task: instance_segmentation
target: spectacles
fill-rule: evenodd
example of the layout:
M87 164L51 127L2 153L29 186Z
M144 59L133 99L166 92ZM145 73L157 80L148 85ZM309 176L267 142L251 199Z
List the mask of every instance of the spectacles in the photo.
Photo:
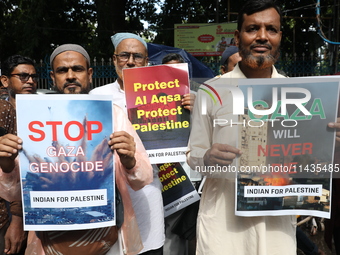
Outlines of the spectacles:
M139 53L135 53L123 52L124 53L116 54L114 55L117 56L119 61L124 62L128 61L129 60L131 55L133 56L133 60L137 63L141 63L146 57L143 55Z
M19 78L21 82L26 83L28 81L30 77L32 78L33 82L37 82L38 80L38 75L36 74L20 73L16 74L10 74L10 76L18 76L18 78Z

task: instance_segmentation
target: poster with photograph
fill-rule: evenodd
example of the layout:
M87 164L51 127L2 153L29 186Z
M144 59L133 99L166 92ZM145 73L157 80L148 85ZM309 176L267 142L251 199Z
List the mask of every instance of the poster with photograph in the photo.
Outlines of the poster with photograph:
M159 171L159 177L161 182L163 186L162 191L163 202L164 208L164 218L182 209L199 200L201 198L180 163L176 163L157 164Z
M237 28L237 23L186 23L184 24L174 24L174 47L186 50L189 53L194 56L221 56L225 49L231 46L236 45L234 39L234 33Z
M333 157L335 142L335 130L327 127L328 122L336 122L339 94L339 79L325 79L313 77L314 78L302 78L254 80L243 80L239 82L239 87L245 97L244 102L245 114L239 116L239 140L238 144L243 153L238 161L238 169L236 191L236 215L243 216L276 215L307 215L330 218L331 179L332 174L340 171L340 166L333 164Z
M180 64L175 64L123 69L124 88L126 96L127 108L129 119L141 139L148 153L151 164L156 164L170 162L178 162L185 161L190 128L190 111L186 109L182 106L182 99L184 94L188 94L190 90L187 62Z
M20 170L22 189L22 197L24 213L24 227L25 231L54 230L74 230L98 228L115 225L115 181L113 155L108 145L109 136L113 131L112 100L105 96L81 95L17 95L16 103L18 135L23 141L23 149L19 151Z

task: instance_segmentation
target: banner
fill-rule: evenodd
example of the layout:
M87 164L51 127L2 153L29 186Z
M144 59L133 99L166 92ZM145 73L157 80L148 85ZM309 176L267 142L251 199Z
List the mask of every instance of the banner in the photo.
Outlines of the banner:
M195 188L191 182L185 171L182 167L180 163L175 163L157 164L159 171L159 177L161 182L163 186L162 192L164 209L164 216L166 217L182 209L199 200L200 198Z
M226 48L232 45L235 45L234 38L234 32L237 28L237 23L197 23L195 24L192 23L188 24L174 24L174 47L186 50L189 53L194 56L220 56Z
M17 95L16 102L18 135L23 141L23 148L19 153L20 169L24 215L24 227L25 231L73 230L98 228L115 225L115 184L113 155L108 145L108 138L113 131L112 106L111 97L87 95Z
M182 107L182 96L190 92L189 88L188 67L187 63L181 64L163 65L155 66L123 69L124 86L126 97L128 115L131 122L140 137L149 156L150 162L153 164L169 162L178 162L186 160L186 154L187 146L190 129L190 112Z
M239 80L239 87L243 95L247 95L247 99L244 98L245 114L240 116L237 125L240 131L238 145L243 153L238 161L238 169L236 191L236 215L242 216L285 215L309 215L330 218L331 177L333 173L340 172L340 166L333 164L333 157L335 142L335 130L327 127L328 122L336 122L339 93L339 80L323 79L313 77L313 78L246 80Z

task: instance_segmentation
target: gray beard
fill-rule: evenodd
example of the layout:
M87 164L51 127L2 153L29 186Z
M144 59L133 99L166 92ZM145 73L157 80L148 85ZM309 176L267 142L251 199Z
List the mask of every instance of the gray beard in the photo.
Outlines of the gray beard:
M261 55L256 57L252 55L251 56L251 52L239 46L239 53L242 58L242 62L246 64L248 66L254 69L264 69L272 67L276 62L279 56L279 50L277 50L272 54L270 54L266 56Z

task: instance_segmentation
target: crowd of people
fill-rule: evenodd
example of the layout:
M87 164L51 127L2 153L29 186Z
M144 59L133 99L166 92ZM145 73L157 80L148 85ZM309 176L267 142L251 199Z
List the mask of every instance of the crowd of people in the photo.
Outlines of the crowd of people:
M10 56L1 66L0 132L0 254L53 255L59 254L114 255L126 254L161 255L223 255L228 254L239 255L279 255L296 254L300 231L296 229L296 215L275 216L240 217L235 215L235 181L233 177L214 172L205 172L205 180L198 211L192 214L197 223L196 234L192 240L184 240L171 231L172 227L183 214L183 210L164 219L164 213L162 195L162 185L158 177L158 166L150 164L146 150L128 118L122 69L148 66L148 56L147 43L139 36L132 33L115 33L111 38L114 47L113 62L118 78L114 83L106 84L91 90L93 71L89 54L82 46L75 44L62 44L50 54L51 76L54 90L59 94L111 95L114 105L114 132L108 135L108 145L115 158L116 184L123 201L123 221L116 226L94 229L62 231L24 231L18 161L18 152L26 147L23 141L16 133L16 94L36 94L38 77L34 63L30 58L19 55ZM203 89L182 95L182 107L192 114L190 137L188 143L187 162L192 170L199 166L227 166L235 164L234 160L243 153L237 146L237 127L213 126L211 119L231 117L232 99L231 91L221 89L217 84L236 86L237 79L272 78L287 78L278 72L274 66L280 51L282 16L280 8L271 0L246 1L239 13L237 27L234 36L235 46L227 47L221 55L221 75L204 82L218 91L224 105L215 104L212 98L204 98L208 114L202 115ZM328 228L328 242L331 247L333 235L337 254L340 254L338 223ZM163 60L163 64L183 63L184 59L179 54L169 54ZM330 123L328 127L336 130L336 161L340 140L340 119L339 122ZM311 243L305 250L309 254L325 254ZM332 221L337 223L339 217L332 212ZM28 111L27 114L39 114ZM97 234L100 238L92 239Z

